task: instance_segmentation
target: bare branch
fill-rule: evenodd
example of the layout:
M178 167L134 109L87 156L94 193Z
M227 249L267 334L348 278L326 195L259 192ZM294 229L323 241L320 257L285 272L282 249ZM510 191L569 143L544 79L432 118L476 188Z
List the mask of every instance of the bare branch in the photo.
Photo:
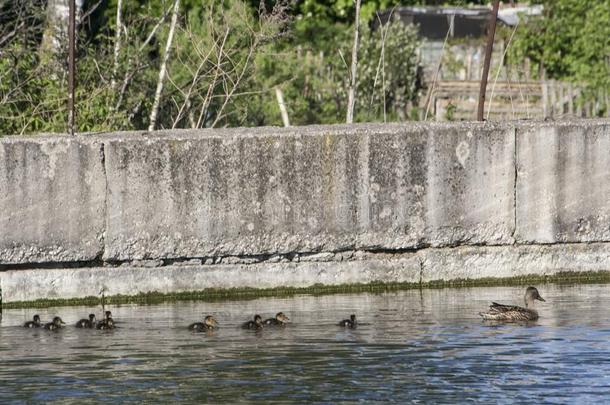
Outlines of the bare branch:
M348 94L348 103L346 121L349 124L353 122L353 118L355 101L356 73L357 75L357 62L359 42L359 28L360 12L361 0L356 0L356 7L354 33L354 42L352 52L351 71L350 84Z
M172 19L169 32L164 55L160 69L158 82L150 117L150 121L148 130L153 131L156 125L157 116L165 77L167 69L167 63L169 58L176 24L178 15L180 0L175 0L174 6L172 14Z

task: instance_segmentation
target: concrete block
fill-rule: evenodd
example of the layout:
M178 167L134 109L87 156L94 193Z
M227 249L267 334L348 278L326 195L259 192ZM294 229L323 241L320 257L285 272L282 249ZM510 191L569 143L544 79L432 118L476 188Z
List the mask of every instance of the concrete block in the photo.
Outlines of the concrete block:
M101 255L105 220L105 179L102 161L101 142L80 137L55 136L51 137L0 137L0 264L90 261Z
M496 246L476 247L466 246L449 249L444 248L436 249L427 249L417 252L423 264L422 275L422 282L438 281L442 280L446 281L462 279L503 278L533 275L543 276L556 274L562 272L591 272L610 271L610 245L606 243L584 244L530 245Z
M157 134L108 139L105 143L108 184L108 223L105 258L111 260L255 255L352 250L406 249L427 245L440 246L464 243L489 244L511 243L514 223L514 131L481 124L458 125L365 125L277 129L273 128L182 132L171 135Z
M610 241L610 123L579 123L562 125L554 123L544 126L520 130L517 137L518 161L516 221L516 239L521 243L591 242L598 241Z
M204 265L151 267L121 267L111 268L105 267L62 269L42 269L20 270L0 272L4 302L27 301L42 299L64 299L97 296L102 288L106 289L106 295L135 295L148 292L171 293L203 290L211 288L218 289L241 288L247 287L256 288L307 287L317 284L332 285L379 282L393 283L406 282L418 282L420 275L419 261L415 255L406 255L395 260L373 260L336 263L324 262L296 263L266 263L246 265L230 265L220 264L208 266Z

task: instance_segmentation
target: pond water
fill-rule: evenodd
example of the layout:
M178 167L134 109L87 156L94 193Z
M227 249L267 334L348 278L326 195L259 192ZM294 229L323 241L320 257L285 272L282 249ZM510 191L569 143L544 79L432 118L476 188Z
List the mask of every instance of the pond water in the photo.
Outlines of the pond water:
M541 320L528 325L483 323L477 314L492 301L522 304L524 287L491 287L411 290L376 294L369 293L213 302L179 302L146 306L130 305L109 307L119 327L114 331L81 330L71 325L93 311L100 315L101 308L80 307L16 310L5 310L0 330L0 403L22 403L57 401L77 403L94 402L163 402L310 401L330 403L355 400L376 401L459 403L466 401L504 403L530 401L556 403L586 403L607 401L610 396L610 285L546 285L537 286L547 302L538 304ZM256 312L267 318L282 310L293 320L287 327L256 332L238 328ZM70 325L59 332L24 329L20 325L37 313L47 322L57 313ZM210 334L189 332L185 326L202 318L202 314L214 314L222 328ZM336 322L355 312L362 324L355 330L341 329Z

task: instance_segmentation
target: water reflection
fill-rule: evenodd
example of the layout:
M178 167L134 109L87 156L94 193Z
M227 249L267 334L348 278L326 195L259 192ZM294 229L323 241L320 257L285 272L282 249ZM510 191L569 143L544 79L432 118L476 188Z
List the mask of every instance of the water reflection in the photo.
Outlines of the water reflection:
M270 400L335 402L357 400L454 402L458 401L505 402L524 401L536 397L538 402L591 402L606 398L610 393L610 322L607 309L610 303L610 285L543 285L538 288L547 301L538 306L541 319L527 326L506 324L494 325L481 322L477 314L493 301L522 304L523 287L414 290L377 294L306 296L206 303L186 302L149 306L124 305L111 308L119 328L110 332L70 327L57 333L20 327L37 312L45 322L58 313L70 325L92 312L88 307L6 310L0 331L0 396L3 402L69 400L77 402L105 399L110 402L175 401L205 402ZM293 321L286 327L256 331L242 330L239 326L257 312L267 319L280 311L284 311ZM214 333L190 333L185 327L211 313L222 325ZM361 324L355 330L339 328L337 322L355 312Z

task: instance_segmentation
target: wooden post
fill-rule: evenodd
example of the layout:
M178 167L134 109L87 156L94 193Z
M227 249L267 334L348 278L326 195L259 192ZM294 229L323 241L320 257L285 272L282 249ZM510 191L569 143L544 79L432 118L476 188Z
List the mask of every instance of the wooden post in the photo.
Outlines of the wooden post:
M285 127L289 127L290 125L289 119L288 115L283 96L283 94L282 90L278 87L275 88L276 94L276 96L281 114L282 120Z
M477 115L477 121L483 121L484 113L485 96L492 52L495 35L497 17L499 6L499 0L494 0L492 13L490 17L485 55L484 65L481 80L479 96L479 101Z
M574 116L574 86L571 82L569 83L568 84L568 113L571 117Z
M548 93L548 82L543 80L542 85L542 102L543 118L547 118L549 116L548 99L549 98Z

